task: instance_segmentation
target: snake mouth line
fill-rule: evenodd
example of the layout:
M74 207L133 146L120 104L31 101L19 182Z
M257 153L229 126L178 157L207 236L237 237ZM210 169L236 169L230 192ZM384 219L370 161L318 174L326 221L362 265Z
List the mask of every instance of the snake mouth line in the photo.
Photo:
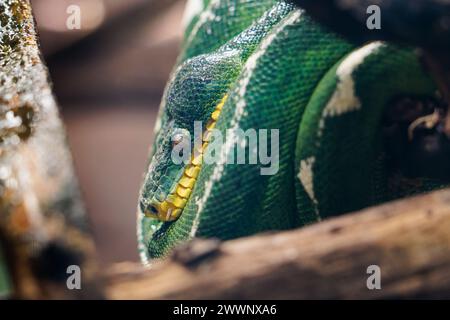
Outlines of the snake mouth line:
M164 201L152 204L144 213L146 217L154 218L166 222L174 221L179 218L189 199L200 172L203 161L203 155L209 143L211 135L211 131L215 128L218 118L227 99L228 95L225 95L216 107L206 125L206 128L202 135L202 146L191 155L190 163L185 168L181 177L172 192L168 195Z

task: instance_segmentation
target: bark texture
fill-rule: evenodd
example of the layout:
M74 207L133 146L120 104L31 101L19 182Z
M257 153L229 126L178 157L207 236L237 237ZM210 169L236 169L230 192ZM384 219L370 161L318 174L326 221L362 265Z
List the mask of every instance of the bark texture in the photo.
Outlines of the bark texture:
M148 270L133 264L118 265L111 271L107 280L106 297L116 299L336 299L425 298L450 297L450 190L445 190L368 209L352 214L329 220L322 223L294 231L262 235L221 243L208 241L195 242L176 251L171 259L153 266ZM368 290L367 283L370 274L366 272L371 265L379 265L381 272L381 290Z
M95 291L91 279L91 272L94 268L89 257L93 254L93 246L88 234L84 211L73 170L71 156L67 146L65 134L48 78L48 73L41 56L35 26L29 1L19 0L1 0L0 5L0 201L0 244L3 250L3 273L8 273L12 285L5 285L5 290L20 298L72 297L76 291L66 290L67 266L75 264L83 268L86 288L82 294L92 295Z

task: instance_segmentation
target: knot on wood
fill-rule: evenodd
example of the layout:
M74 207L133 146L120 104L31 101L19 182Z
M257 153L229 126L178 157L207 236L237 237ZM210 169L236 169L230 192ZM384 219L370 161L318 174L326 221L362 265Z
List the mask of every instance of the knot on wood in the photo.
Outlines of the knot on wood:
M183 265L187 267L192 268L196 267L206 261L216 257L220 254L220 248L221 242L217 239L195 239L179 246L174 250L171 257L173 261Z

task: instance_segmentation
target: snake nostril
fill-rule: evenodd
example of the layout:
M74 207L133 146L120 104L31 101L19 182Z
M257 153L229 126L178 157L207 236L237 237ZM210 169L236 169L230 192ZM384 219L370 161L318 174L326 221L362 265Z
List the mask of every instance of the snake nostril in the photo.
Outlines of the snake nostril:
M149 208L150 212L152 212L154 214L158 214L158 209L153 205L152 204Z

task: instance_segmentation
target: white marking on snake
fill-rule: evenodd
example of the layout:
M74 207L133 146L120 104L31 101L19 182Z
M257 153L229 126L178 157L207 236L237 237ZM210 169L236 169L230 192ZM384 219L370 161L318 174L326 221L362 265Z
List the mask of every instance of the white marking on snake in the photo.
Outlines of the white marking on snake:
M154 129L153 131L155 135L158 134L161 128L162 124L161 115L158 114L155 124Z
M182 19L182 25L183 29L186 29L192 21L195 16L199 15L204 8L203 0L188 0L186 3L184 13Z
M197 232L199 226L200 218L200 213L202 212L203 208L203 204L200 197L196 197L195 200L197 207L198 208L196 214L194 218L192 227L190 233L190 237L193 238L194 238Z
M354 71L364 62L365 58L380 48L384 44L381 42L373 42L351 53L339 66L336 73L338 80L337 86L330 100L324 110L323 115L325 117L337 116L349 112L357 110L361 107L361 103L355 93L355 83L353 77Z
M311 200L316 204L318 203L316 197L315 198L313 179L313 168L315 160L315 157L310 157L304 160L301 160L300 165L300 169L298 175L298 177L306 192Z
M277 36L288 26L298 22L301 16L302 10L295 10L275 27L261 43L258 50L253 54L250 57L245 64L243 70L242 77L237 86L237 97L234 99L239 99L236 106L234 115L230 123L230 127L233 132L237 131L239 121L245 113L246 102L244 97L246 93L247 87L253 74L253 72L257 65L258 60L260 59ZM221 151L220 159L215 167L211 176L205 183L205 188L202 197L195 200L197 207L197 212L190 234L191 238L195 237L198 227L199 217L211 193L213 186L216 181L219 181L222 176L229 152L233 149L236 142L235 139L227 139L225 144Z
M206 10L201 13L197 22L190 33L188 38L186 42L186 46L188 46L192 41L195 37L200 29L206 22L214 20L216 17L214 10L218 8L220 5L220 0L212 0L207 7Z
M138 246L138 250L140 258L142 264L147 265L149 265L149 260L147 255L146 252L147 249L144 243L144 239L142 227L144 215L138 207L137 214L138 218L137 219L137 230Z

